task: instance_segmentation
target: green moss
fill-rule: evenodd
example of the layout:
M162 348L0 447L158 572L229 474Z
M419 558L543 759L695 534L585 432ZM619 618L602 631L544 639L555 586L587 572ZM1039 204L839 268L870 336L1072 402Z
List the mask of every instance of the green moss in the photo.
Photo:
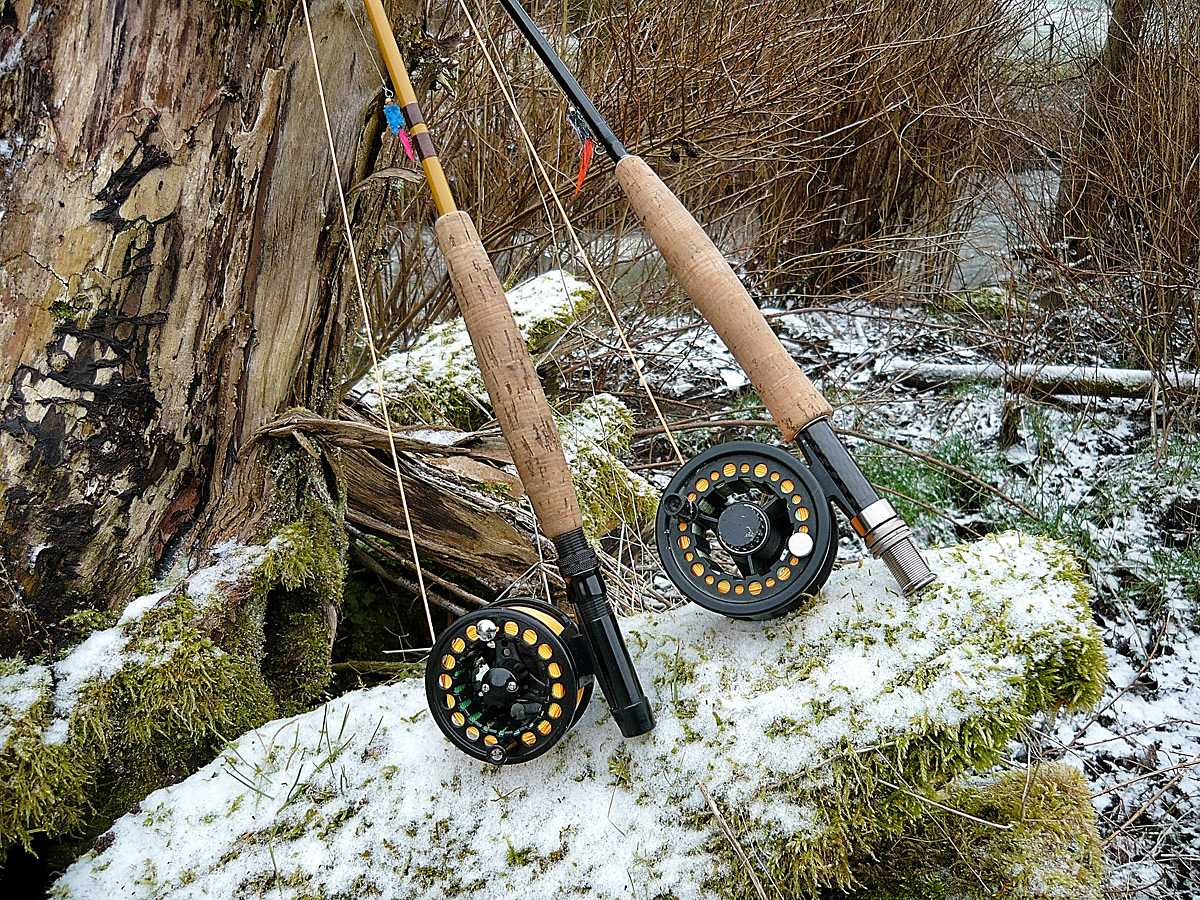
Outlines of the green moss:
M631 772L631 755L629 749L624 745L620 745L610 758L608 764L609 772L613 779L613 784L629 789L634 785Z
M510 839L506 836L505 841L507 845L506 862L510 867L530 866L537 858L536 848L532 847L515 848Z
M999 455L987 452L973 439L953 433L929 449L926 454L932 462L904 453L868 446L855 456L869 480L888 496L906 521L943 539L954 540L953 522L939 512L954 509L963 514L983 513L994 499L994 494L983 485L1001 485L1006 467ZM954 469L967 473L970 477L965 477Z
M999 761L1002 749L1019 734L1028 719L1016 710L1001 708L953 727L914 723L912 730L891 736L874 748L853 748L848 745L819 770L780 778L772 789L787 794L792 804L812 815L814 827L785 837L773 836L760 839L756 849L772 879L789 896L814 896L824 887L848 889L856 882L851 860L870 843L903 832L924 810L923 798L929 786L950 774L985 768ZM716 831L707 848L725 863L714 877L723 896L749 900L758 894L729 843ZM819 715L800 723L782 716L771 728L773 737L800 734L819 723ZM731 810L728 815L749 819L744 812Z
M116 621L118 617L114 611L89 608L81 608L63 618L58 625L67 630L69 636L66 644L67 648L73 647L84 640L92 633L112 626Z
M178 599L163 618L146 617L134 629L128 650L142 661L129 662L101 689L106 696L100 703L113 708L122 724L113 749L135 764L165 773L174 770L191 770L211 758L228 739L274 717L275 705L260 672L251 662L226 652L194 629L195 610L185 596Z
M919 697L967 660L983 680L1000 678L1008 686L986 693L965 683L959 699L952 691L944 705L965 711L961 716L915 712L910 721L884 729L870 747L852 740L865 729L877 730L877 723L857 720L849 689L825 682L817 698L780 713L764 731L774 741L796 740L827 728L835 715L847 738L818 765L800 771L769 774L763 791L783 799L810 820L808 825L784 836L749 824L756 841L755 851L784 895L812 896L827 888L850 890L856 882L854 860L880 844L905 834L949 781L969 771L985 771L999 762L1006 746L1020 735L1032 713L1091 707L1101 697L1107 666L1100 637L1091 621L1086 580L1068 550L1060 544L1039 540L1035 547L1046 565L1029 585L1028 603L1039 604L1038 585L1055 583L1068 608L1066 615L1043 617L1022 609L1003 608L988 591L943 584L938 593L962 622L942 621L942 627L962 629L945 651L909 660L883 688L883 696L895 690ZM926 635L906 624L897 641L889 633L895 624L855 618L811 640L794 660L784 660L782 671L769 673L775 682L822 676L824 667L811 661L832 658L847 647L875 647L882 637L889 647L927 639ZM731 846L711 820L701 817L701 825L714 833L706 848L720 860L711 887L728 897L753 899L757 892ZM991 557L977 546L961 552L961 561L974 565L970 579L984 586L1012 579L1003 557ZM1000 662L1014 655L1027 659L1025 671L1015 673ZM727 818L754 823L745 809L728 809ZM1046 625L1020 625L1021 617L1032 614ZM668 654L659 652L666 673L675 668ZM1006 535L1007 542L1037 539ZM1014 608L1023 600L1004 601Z
M268 554L255 573L254 580L260 590L268 590L278 586L289 592L301 591L323 598L340 597L345 574L344 554L346 543L345 535L328 516L317 514L306 520L296 520L283 527L268 544Z
M290 715L307 709L322 696L331 679L332 612L340 608L346 568L347 536L325 503L312 502L302 516L283 526L267 544L268 552L253 578L259 592L266 596L262 670L279 705L280 714Z
M1075 557L1065 546L1044 543L1051 568L1049 578L1074 585L1073 605L1081 629L1071 633L1060 631L1034 633L1029 639L1016 641L1016 648L1027 655L1030 661L1025 674L1026 708L1030 713L1039 712L1054 713L1061 709L1078 711L1090 708L1099 701L1105 691L1108 666L1101 634L1092 621L1090 604L1091 592L1087 578Z
M50 313L57 325L62 326L71 326L80 327L87 311L60 299L53 302L50 307Z
M52 726L55 710L47 675L42 696L9 725L9 738L0 752L0 850L17 842L27 849L34 834L63 838L79 835L51 855L65 860L79 852L133 802L212 759L228 737L272 719L276 707L256 664L222 650L194 627L198 612L185 594L123 629L125 664L109 678L85 681L73 705L67 727Z
M564 450L579 500L585 533L595 541L619 525L626 525L638 531L651 527L657 510L659 492L621 462L620 456L628 452L633 426L632 415L620 401L608 394L601 394L589 398L557 422Z
M1086 900L1099 897L1103 871L1103 859L1087 782L1080 772L1062 765L1048 764L1034 770L1008 772L989 783L956 788L936 806L927 803L925 814L900 838L883 842L854 860L854 876L863 887L849 895L864 900L921 900L944 897L987 898Z
M535 353L544 348L569 325L584 316L592 304L595 292L590 286L571 280L568 284L568 290L557 308L548 316L538 318L526 317L526 321L517 321L523 336L530 351Z
M951 292L938 295L934 298L935 306L938 310L952 314L958 317L965 315L981 318L1000 318L1006 315L1023 315L1028 309L1028 299L1014 294L1002 287L991 285L970 290Z
M93 780L95 768L95 749L78 735L70 735L63 743L47 743L44 738L53 710L48 676L37 700L15 719L8 719L0 710L0 727L5 727L9 735L0 751L0 865L10 846L19 845L29 852L34 835L67 832L82 826L88 813L88 789Z
M444 383L435 379L432 372L422 371L418 375L419 386L410 391L396 392L397 396L388 396L388 412L393 424L405 425L426 424L469 431L476 430L494 417L489 402L480 398L480 394L486 399L486 392L481 379L474 390Z

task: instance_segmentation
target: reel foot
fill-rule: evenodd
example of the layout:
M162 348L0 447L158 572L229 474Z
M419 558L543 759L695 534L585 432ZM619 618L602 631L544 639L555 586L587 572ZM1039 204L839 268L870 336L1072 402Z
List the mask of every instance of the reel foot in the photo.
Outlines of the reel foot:
M740 441L722 444L696 456L677 473L664 492L656 519L656 546L668 577L685 596L705 608L733 618L757 620L778 617L796 609L825 583L836 557L836 527L832 505L808 468L787 452L758 442Z

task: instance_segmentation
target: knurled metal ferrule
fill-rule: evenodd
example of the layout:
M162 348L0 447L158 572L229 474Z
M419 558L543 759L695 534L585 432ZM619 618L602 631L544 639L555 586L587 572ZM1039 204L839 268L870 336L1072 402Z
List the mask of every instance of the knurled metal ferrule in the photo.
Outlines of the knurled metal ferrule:
M883 560L899 584L903 593L909 595L933 583L937 579L916 547L911 532L887 499L880 499L863 510L855 517L866 544L872 555Z

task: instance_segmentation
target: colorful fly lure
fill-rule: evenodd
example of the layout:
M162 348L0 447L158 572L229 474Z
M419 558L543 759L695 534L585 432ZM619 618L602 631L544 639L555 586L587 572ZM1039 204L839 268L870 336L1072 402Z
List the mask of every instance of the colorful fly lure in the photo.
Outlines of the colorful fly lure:
M402 111L397 104L390 102L384 104L384 112L390 130L399 137L411 162L415 159L413 149L408 135L404 128L404 121Z
M567 114L568 121L574 128L581 142L581 161L576 184L574 196L578 196L585 178L594 150L594 141L589 126L581 113L573 107Z

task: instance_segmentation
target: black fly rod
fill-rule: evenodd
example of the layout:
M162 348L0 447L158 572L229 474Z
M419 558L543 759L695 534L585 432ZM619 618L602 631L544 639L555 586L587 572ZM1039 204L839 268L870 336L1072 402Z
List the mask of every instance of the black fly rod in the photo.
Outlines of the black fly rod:
M654 728L654 714L638 678L608 599L597 555L584 536L580 508L548 402L497 275L468 214L457 209L381 1L364 0L410 134L438 210L436 233L493 408L543 532L554 541L575 620L548 603L529 598L500 601L455 620L436 640L426 671L426 693L434 720L452 743L471 756L500 765L528 761L549 749L580 719L597 680L623 736L630 738Z
M792 611L825 582L836 556L836 530L831 507L836 503L874 556L882 558L906 595L936 580L913 541L911 532L889 501L880 497L830 426L831 406L788 354L726 260L691 214L642 159L628 153L518 0L500 0L501 5L567 96L616 167L617 180L676 278L744 369L786 439L797 443L809 466L800 466L790 454L758 443L739 441L713 447L684 466L665 490L656 525L657 545L667 574L686 596L709 609L738 618L764 619Z

